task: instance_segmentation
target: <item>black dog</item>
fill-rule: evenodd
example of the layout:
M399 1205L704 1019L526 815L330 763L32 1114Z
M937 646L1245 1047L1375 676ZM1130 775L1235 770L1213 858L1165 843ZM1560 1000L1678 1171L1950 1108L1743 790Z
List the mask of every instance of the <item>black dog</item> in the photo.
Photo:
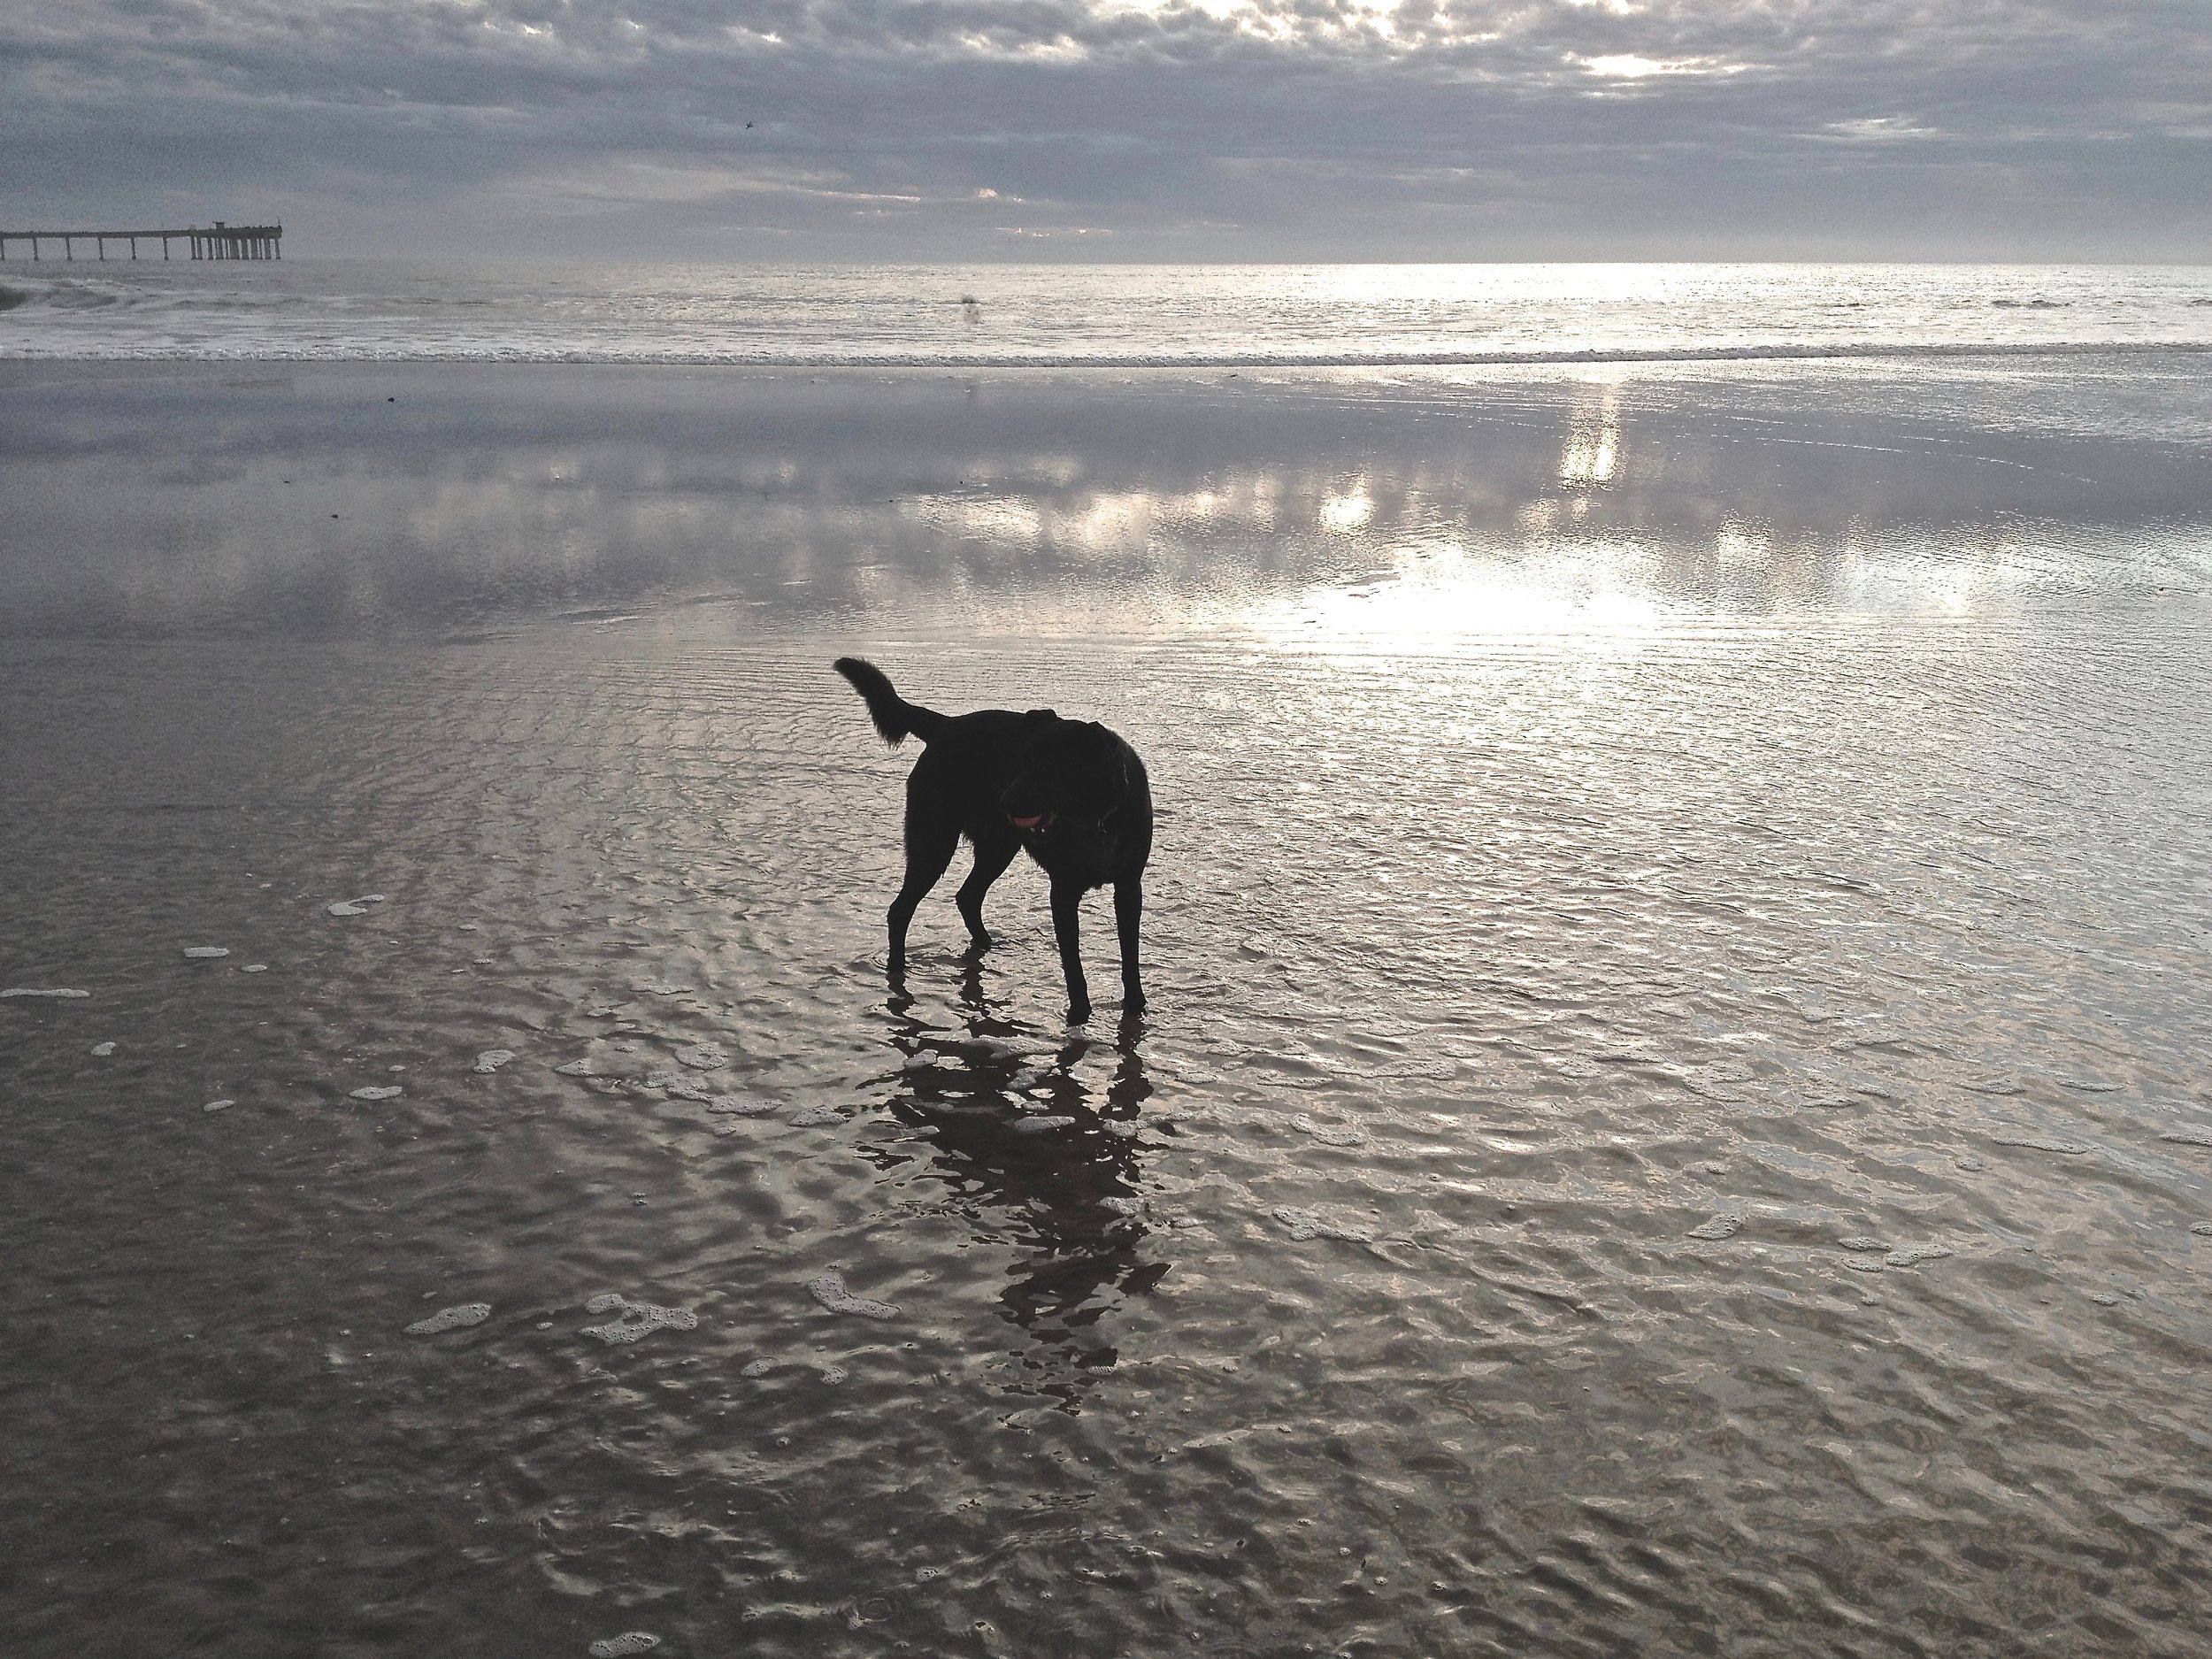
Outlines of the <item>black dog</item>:
M1079 954L1079 902L1090 888L1112 884L1121 954L1125 1014L1145 1009L1138 964L1142 873L1152 849L1153 810L1145 767L1130 745L1102 725L1063 720L1052 710L979 710L955 717L919 708L899 696L884 673L865 661L847 657L833 665L864 696L877 731L894 746L913 733L926 745L908 779L904 834L906 869L902 887L889 908L889 969L895 979L903 972L905 935L916 907L945 872L964 833L974 846L974 866L957 893L957 904L977 949L991 943L981 913L984 896L1020 849L1025 849L1049 876L1054 925L1068 987L1071 1022L1087 1020L1091 1004Z

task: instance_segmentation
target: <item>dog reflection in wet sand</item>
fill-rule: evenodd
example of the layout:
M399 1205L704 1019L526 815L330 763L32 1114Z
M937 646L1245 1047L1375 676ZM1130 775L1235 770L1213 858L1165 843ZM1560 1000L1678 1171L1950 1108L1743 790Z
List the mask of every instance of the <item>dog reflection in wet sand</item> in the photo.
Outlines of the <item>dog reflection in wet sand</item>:
M1100 724L1064 720L1050 710L986 710L949 717L902 699L882 672L864 660L846 657L833 665L864 698L876 730L892 745L917 734L926 744L907 780L904 880L888 911L890 974L903 974L905 937L916 907L944 873L964 834L973 845L974 863L956 899L976 949L992 942L981 918L984 895L1020 850L1026 850L1048 875L1055 933L1067 983L1070 1022L1087 1021L1092 1010L1079 951L1079 901L1092 887L1112 886L1120 947L1125 1015L1146 1007L1138 969L1142 875L1153 842L1153 810L1145 767L1131 746Z

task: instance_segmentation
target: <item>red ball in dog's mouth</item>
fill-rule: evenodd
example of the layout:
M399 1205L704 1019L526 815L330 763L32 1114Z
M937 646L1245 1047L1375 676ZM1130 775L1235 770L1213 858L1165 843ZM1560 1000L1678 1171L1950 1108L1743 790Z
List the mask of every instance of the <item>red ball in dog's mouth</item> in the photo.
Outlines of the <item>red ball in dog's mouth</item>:
M1025 830L1041 830L1048 828L1054 818L1054 814L1047 812L1029 817L1010 816L1010 820L1018 828Z

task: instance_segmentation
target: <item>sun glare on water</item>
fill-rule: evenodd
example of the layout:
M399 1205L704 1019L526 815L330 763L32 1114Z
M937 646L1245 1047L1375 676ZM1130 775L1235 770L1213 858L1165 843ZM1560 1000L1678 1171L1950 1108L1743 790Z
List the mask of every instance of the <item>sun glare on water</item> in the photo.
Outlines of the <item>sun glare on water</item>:
M1620 463L1622 438L1622 390L1617 382L1591 387L1577 399L1557 475L1563 486L1583 488L1600 487L1611 483Z

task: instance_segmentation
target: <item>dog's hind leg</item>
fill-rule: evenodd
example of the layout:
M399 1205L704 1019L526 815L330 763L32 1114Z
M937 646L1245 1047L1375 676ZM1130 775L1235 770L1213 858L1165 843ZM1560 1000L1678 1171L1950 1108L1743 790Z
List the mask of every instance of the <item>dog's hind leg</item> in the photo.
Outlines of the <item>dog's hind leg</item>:
M1139 941L1142 906L1141 881L1140 877L1133 876L1115 884L1114 902L1119 940L1124 994L1123 1011L1125 1015L1143 1012L1147 1005L1139 972Z
M906 870L902 886L888 909L888 972L895 979L903 974L906 935L915 910L948 868L958 843L957 826L941 823L910 811L906 827Z
M956 895L956 902L976 949L987 949L993 942L982 919L982 905L989 887L1002 874L1019 851L1019 838L1012 835L976 840L973 867Z

